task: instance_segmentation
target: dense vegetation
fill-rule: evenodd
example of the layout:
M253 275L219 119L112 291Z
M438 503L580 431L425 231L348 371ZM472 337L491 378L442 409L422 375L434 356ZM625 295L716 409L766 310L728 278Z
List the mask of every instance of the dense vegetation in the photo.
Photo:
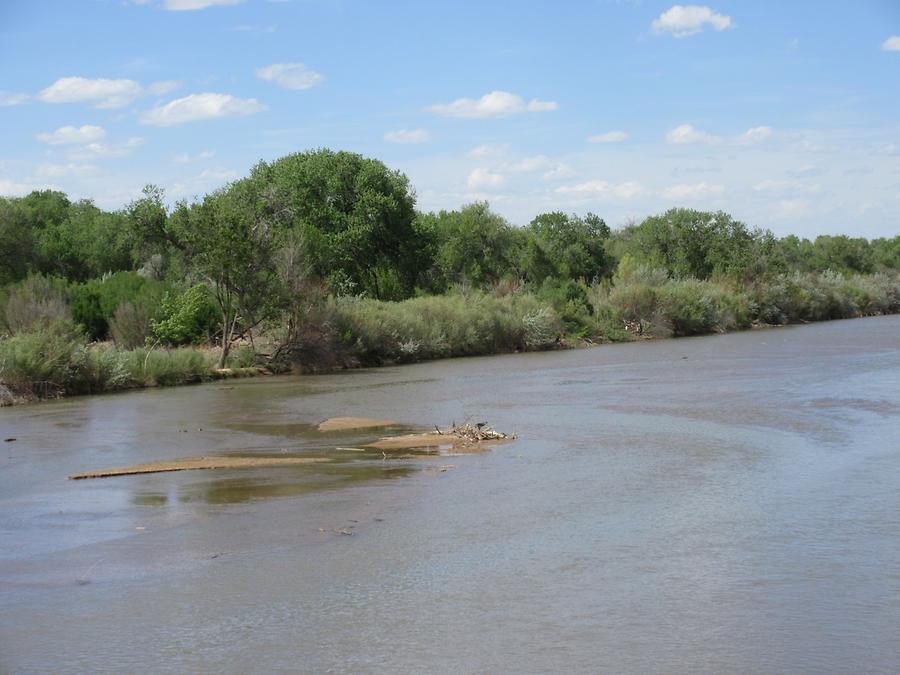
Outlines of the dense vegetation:
M55 191L39 191L22 198L0 199L0 398L59 395L199 380L226 366L329 368L551 347L566 340L611 341L646 336L679 336L745 328L755 323L784 324L900 311L900 237L873 240L823 235L812 241L747 227L727 214L675 209L614 231L595 214L542 213L524 227L514 227L481 202L438 213L419 213L407 178L378 161L350 153L317 150L257 164L248 176L194 201L167 208L163 191L148 185L142 198L113 214Z

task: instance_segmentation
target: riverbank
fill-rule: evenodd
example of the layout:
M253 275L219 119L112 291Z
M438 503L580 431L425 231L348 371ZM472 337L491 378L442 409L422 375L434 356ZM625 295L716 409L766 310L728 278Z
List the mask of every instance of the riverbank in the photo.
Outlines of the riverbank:
M66 396L195 383L215 379L278 372L315 373L418 362L445 358L562 349L603 343L733 332L751 328L900 313L900 274L842 275L833 272L780 275L745 286L723 281L670 278L659 270L623 266L609 282L513 287L492 292L458 289L451 293L392 302L353 296L324 296L309 302L303 313L292 317L287 328L270 327L230 351L224 368L218 368L221 349L207 346L121 348L110 342L88 343L84 330L70 319L42 321L0 340L0 406Z

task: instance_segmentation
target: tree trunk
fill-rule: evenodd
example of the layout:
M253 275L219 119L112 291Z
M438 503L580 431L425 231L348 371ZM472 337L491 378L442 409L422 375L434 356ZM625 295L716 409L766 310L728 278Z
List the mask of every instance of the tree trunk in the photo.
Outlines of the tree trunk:
M217 369L221 369L225 367L225 363L230 350L233 325L233 322L229 320L229 313L227 310L223 310L223 315L221 351L217 365Z

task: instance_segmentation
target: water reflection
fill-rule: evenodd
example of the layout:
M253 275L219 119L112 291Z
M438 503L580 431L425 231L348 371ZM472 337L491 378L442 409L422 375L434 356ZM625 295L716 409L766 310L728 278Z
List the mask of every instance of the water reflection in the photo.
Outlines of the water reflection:
M295 467L270 468L257 470L218 470L193 472L189 480L181 484L171 485L168 481L158 489L151 489L146 485L135 485L130 501L134 506L164 507L195 502L217 505L245 503L265 499L291 497L347 487L356 484L404 477L424 468L413 464L361 461L344 461L326 465L319 464Z

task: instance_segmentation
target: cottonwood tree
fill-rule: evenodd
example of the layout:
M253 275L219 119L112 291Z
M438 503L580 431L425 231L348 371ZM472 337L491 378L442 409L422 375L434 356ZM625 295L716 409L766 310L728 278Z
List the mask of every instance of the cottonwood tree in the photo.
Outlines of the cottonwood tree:
M173 227L183 247L191 269L211 285L220 313L220 335L221 353L217 367L223 368L235 339L247 334L277 311L283 298L279 288L279 276L275 262L280 236L277 218L267 194L265 176L255 170L251 176L210 194L200 203L187 207L182 205L173 216Z

